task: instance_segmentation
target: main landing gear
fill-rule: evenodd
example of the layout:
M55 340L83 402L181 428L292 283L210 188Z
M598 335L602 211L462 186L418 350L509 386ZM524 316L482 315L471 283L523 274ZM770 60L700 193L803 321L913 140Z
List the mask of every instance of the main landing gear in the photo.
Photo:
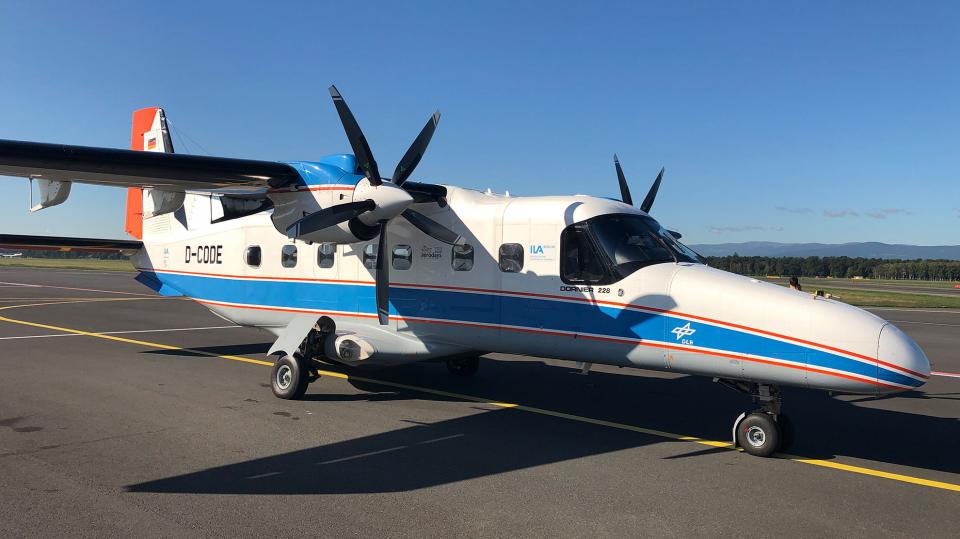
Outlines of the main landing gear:
M744 412L735 420L732 431L734 447L740 447L749 454L762 457L767 457L778 451L786 450L792 445L794 434L792 424L787 416L781 413L782 398L779 386L721 379L714 379L714 381L742 393L749 394L755 404L759 404L761 408L748 412Z
M288 400L297 400L303 397L309 384L320 378L313 360L319 355L323 336L317 330L312 330L295 353L282 355L274 363L271 374L271 389L276 397Z
M310 382L310 374L311 362L298 354L293 355L285 355L279 358L274 364L271 375L271 387L275 396L282 399L293 400L300 399L304 394Z

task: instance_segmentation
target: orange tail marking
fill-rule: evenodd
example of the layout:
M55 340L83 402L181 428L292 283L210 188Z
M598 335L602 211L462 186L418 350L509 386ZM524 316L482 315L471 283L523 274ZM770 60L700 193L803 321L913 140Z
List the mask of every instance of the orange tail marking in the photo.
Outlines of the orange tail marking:
M137 187L129 187L127 191L126 214L125 228L126 232L135 238L143 240L143 202L142 189Z
M144 146L144 134L153 128L153 123L157 113L157 107L148 107L134 111L133 116L131 139L131 144L130 149L142 151L146 149Z

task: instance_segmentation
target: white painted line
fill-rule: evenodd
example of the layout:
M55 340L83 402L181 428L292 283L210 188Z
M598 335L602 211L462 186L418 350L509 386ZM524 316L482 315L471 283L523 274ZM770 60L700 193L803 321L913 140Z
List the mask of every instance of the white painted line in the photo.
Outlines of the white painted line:
M938 323L926 322L903 320L887 320L890 322L900 324L911 324L926 325L937 326L956 327L960 327L960 324L954 324Z
M98 292L116 294L140 296L155 297L156 294L137 293L108 290L70 287L47 285L42 285L10 282L0 282L0 285L9 285L22 287L43 288L47 288L82 291Z
M960 378L960 373L941 372L939 371L931 371L931 375L934 376L938 376L956 378Z
M144 333L171 332L205 330L240 328L245 326L232 325L227 326L194 327L190 328L173 328L161 329L139 330L118 331L104 332L90 332L104 335L114 335ZM29 339L56 337L76 337L85 335L73 333L63 333L59 334L49 334L5 337L0 337L0 340Z
M904 308L882 307L864 307L862 308L868 311L895 311L909 313L925 313L948 314L955 314L960 315L960 310L950 309L924 309Z

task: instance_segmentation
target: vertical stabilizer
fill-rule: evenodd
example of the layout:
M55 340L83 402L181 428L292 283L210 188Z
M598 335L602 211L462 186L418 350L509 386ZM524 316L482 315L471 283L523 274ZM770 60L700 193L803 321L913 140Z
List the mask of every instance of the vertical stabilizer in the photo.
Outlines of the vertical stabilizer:
M148 107L133 112L133 124L131 138L131 150L171 153L174 153L174 149L163 109L158 107Z
M133 116L130 150L169 153L174 153L174 149L163 109L158 107L148 107L134 111ZM137 239L143 239L143 222L144 214L143 189L135 187L129 187L127 197L125 231Z

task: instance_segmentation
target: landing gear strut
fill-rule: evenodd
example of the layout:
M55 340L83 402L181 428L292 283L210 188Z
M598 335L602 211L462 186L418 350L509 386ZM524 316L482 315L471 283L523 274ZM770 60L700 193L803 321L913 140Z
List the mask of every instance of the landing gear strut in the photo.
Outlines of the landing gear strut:
M474 375L477 371L479 367L479 356L462 356L460 357L450 358L445 361L446 366L449 372L456 376L466 377Z
M743 448L745 452L756 456L767 457L779 450L786 450L793 442L793 427L788 417L781 413L782 398L779 386L720 379L714 379L714 381L742 393L749 394L755 404L759 404L761 408L748 412L744 412L735 420L732 433L734 446Z

